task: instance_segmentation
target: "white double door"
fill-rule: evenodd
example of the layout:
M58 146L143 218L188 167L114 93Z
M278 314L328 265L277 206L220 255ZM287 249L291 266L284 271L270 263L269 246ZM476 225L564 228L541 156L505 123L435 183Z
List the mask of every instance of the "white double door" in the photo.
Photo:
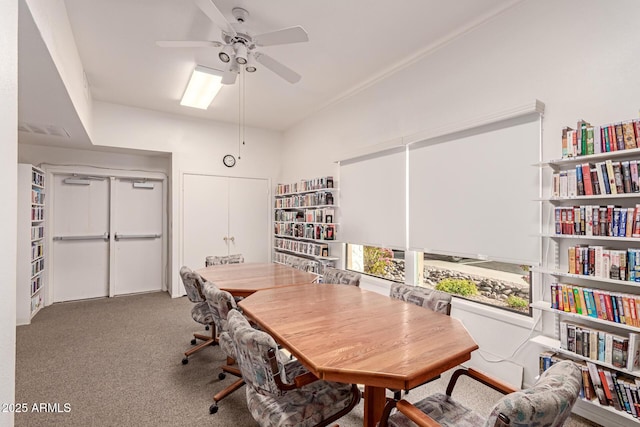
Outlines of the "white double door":
M50 280L53 302L67 301L161 290L164 284L164 197L163 180L141 182L130 178L102 177L77 178L62 174L54 174L53 179L51 222L51 259Z
M241 253L247 262L268 262L270 251L270 211L269 182L265 179L240 178L184 173L183 181L183 264L193 269L205 267L205 257Z

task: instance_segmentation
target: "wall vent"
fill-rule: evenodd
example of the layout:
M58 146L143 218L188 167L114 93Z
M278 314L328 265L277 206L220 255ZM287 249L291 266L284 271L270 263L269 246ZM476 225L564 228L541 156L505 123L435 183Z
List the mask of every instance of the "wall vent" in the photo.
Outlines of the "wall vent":
M69 139L70 137L69 133L63 128L58 126L19 122L18 125L18 131L38 134L45 135L55 136Z

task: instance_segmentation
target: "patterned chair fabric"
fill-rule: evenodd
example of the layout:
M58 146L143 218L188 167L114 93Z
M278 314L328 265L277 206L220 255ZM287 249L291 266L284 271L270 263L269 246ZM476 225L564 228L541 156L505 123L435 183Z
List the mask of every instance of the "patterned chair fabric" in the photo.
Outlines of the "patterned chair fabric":
M392 298L401 300L445 314L450 314L451 302L452 297L449 293L423 287L395 283L391 286L390 297Z
M195 303L200 302L204 302L205 299L200 289L200 284L202 281L202 277L198 273L194 272L189 268L184 265L180 270L180 274L185 290L190 301Z
M356 286L359 286L360 282L361 274L351 271L343 270L330 267L325 267L323 274L322 283L344 284Z
M360 395L355 386L318 380L299 388L286 391L280 390L274 378L279 375L284 383L291 384L296 376L306 372L303 366L296 360L285 363L278 357L279 372L273 372L269 360L269 350L277 353L277 346L272 337L266 333L252 328L247 321L238 311L232 310L228 317L228 333L236 348L237 358L244 379L247 384L246 391L248 409L260 426L285 426L308 427L321 425L337 416L342 416L341 411L348 411L359 401Z
M488 418L485 419L457 402L449 396L439 393L428 397L414 404L419 409L438 422L441 426L452 427L493 427L506 425L497 418L501 414L505 415L510 421L509 426L520 427L560 427L568 417L580 391L581 385L581 370L571 361L563 361L553 365L541 375L539 379L533 387L505 395L493 408ZM395 427L406 427L415 425L399 411L388 418L388 425Z
M185 266L180 269L180 275L189 300L195 304L191 310L191 315L194 321L206 326L206 329L211 329L211 336L206 336L199 333L194 333L191 343L194 347L184 352L185 357L181 360L183 364L187 364L189 356L207 347L216 343L217 318L219 317L216 311L210 308L203 293L203 285L207 282L197 273ZM197 345L197 340L203 341Z
M220 290L215 284L207 281L203 285L202 289L208 305L215 318L216 323L219 333L227 331L227 317L230 309L238 309L234 297L229 292Z
M206 267L214 265L233 264L244 263L244 258L242 254L233 254L226 256L207 256L205 262Z

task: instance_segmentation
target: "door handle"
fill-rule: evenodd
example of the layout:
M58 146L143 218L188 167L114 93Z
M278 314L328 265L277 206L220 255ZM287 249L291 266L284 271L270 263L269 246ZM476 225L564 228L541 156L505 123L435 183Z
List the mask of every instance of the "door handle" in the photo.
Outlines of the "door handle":
M233 236L229 238L230 241L235 243L235 239Z
M228 239L225 235L225 237L223 237L223 239L226 243L228 240Z
M77 240L109 240L109 233L105 232L104 234L100 235L95 235L73 236L54 236L53 239L55 241L61 241L66 240L64 241Z
M161 234L133 234L129 235L123 234L119 234L116 232L113 238L117 241L123 239L153 239L161 237Z

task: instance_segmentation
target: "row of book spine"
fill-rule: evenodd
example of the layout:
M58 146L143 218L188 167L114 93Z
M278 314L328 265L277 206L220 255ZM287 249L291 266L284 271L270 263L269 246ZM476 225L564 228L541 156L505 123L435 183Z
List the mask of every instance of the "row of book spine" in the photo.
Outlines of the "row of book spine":
M634 193L640 192L638 160L620 161L613 161L609 159L595 164L587 163L581 164L572 169L556 172L553 175L552 198L570 198L578 196L611 195Z
M567 126L562 129L562 157L566 158L632 149L637 148L640 144L640 120L630 120L598 126L594 126L583 120L579 120L575 129Z
M640 282L640 249L633 248L623 249L608 249L601 246L577 245L568 248L568 273L572 274L604 278L625 281Z
M605 363L621 369L625 369L629 371L634 371L640 368L640 360L635 355L640 352L640 335L635 333L631 333L627 336L620 335L579 324L566 321L560 322L560 335L561 341L560 348L567 351L592 360Z
M310 272L323 275L324 267L335 267L335 262L331 260L313 260L298 256L275 251L273 255L274 262L287 265Z
M613 205L599 206L601 205L588 205L564 207L554 207L555 234L562 235L598 236L619 237L640 237L640 203L633 207L624 207Z
M275 199L275 208L284 208L311 207L329 205L334 205L334 198L332 192L317 192L315 193L311 193L300 195L296 195Z
M294 183L286 184L278 184L276 188L276 194L277 196L281 195L314 190L329 189L334 188L334 181L332 176L303 180Z
M31 229L31 240L35 240L40 239L44 237L44 226L42 225L38 225L36 226L32 226Z
M300 241L288 239L281 239L277 238L273 241L276 248L290 251L302 254L327 257L328 255L328 245L324 244L320 244Z
M569 284L559 283L552 283L550 287L551 293L551 308L568 313L573 313L612 322L636 327L640 327L640 296L633 294L612 292Z
M302 238L318 240L336 240L336 228L334 224L315 224L301 223L279 222L274 222L274 232L276 236L280 236L298 238Z
M38 171L32 170L32 184L40 187L44 187L44 175Z
M275 221L286 222L298 222L321 223L332 223L334 219L334 208L321 208L319 209L309 209L303 212L301 211L288 211L279 209L275 211Z
M599 404L603 406L609 406L619 411L625 412L637 419L640 414L640 379L628 376L614 370L599 366L592 362L588 361L579 361L573 360L581 370L582 374L582 388L580 394L583 399L589 401L597 399ZM540 353L540 371L541 373L554 364L562 360L567 360L566 356L550 351Z

